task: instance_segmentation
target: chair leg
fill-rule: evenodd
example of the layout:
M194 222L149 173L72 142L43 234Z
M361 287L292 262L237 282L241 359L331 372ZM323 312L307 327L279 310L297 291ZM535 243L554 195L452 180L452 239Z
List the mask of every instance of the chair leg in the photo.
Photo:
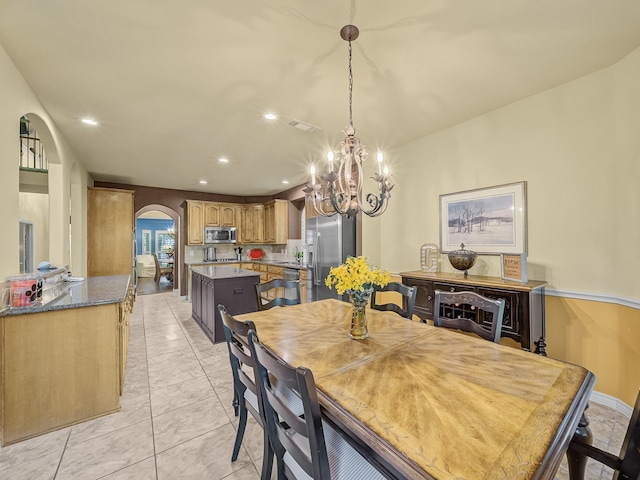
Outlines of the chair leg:
M232 462L237 460L238 455L246 427L248 410L245 405L241 403L240 408L239 420L237 432L231 460Z
M270 480L273 467L273 461L274 453L272 449L269 441L267 428L266 425L263 428L263 455L261 476L261 480Z
M239 399L237 389L236 391L234 387L234 395L233 399L232 404L234 410L234 414L237 418L239 414Z

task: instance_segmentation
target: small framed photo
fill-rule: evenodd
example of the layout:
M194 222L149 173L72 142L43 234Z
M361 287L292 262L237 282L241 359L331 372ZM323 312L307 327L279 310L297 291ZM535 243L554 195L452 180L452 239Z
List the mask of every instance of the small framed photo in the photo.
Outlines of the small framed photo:
M501 254L501 263L502 279L523 282L528 282L527 271L527 262L525 254Z

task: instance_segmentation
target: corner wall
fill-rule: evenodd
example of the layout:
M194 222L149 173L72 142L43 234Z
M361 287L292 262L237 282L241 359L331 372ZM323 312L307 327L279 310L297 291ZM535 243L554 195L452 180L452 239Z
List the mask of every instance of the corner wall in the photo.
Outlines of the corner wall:
M528 248L529 278L548 281L550 289L627 300L629 307L595 301L547 299L548 352L551 356L586 366L598 376L597 390L632 404L640 384L640 378L626 367L640 364L640 351L627 345L640 345L640 291L636 277L640 267L640 257L634 254L640 242L640 142L640 81L640 48L615 65L423 138L393 151L389 161L396 185L387 213L378 219L363 218L363 252L379 258L375 263L396 273L419 268L419 248L426 242L439 243L439 195L466 190L527 180L528 194ZM482 256L470 273L500 277L499 256ZM441 256L441 270L452 271L446 256Z
M49 260L56 265L65 265L69 263L68 241L69 237L69 210L70 172L73 162L78 164L83 190L92 182L86 171L76 159L75 154L48 115L3 48L0 45L0 135L0 220L3 226L3 247L0 251L0 280L19 273L19 247L18 243L19 207L19 120L21 116L32 113L41 118L49 132L57 154L57 163L51 164L49 175ZM82 217L86 225L86 195L82 201ZM86 242L81 256L86 257ZM86 272L73 272L82 275Z

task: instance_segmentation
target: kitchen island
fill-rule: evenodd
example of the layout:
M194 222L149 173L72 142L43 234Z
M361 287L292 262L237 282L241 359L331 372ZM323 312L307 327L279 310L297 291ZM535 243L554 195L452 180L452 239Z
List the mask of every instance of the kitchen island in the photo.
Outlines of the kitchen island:
M257 311L257 304L255 290L255 285L261 281L259 273L232 266L222 265L214 266L200 266L192 268L192 317L214 344L225 340L220 314L217 309L218 304L224 305L232 316Z
M41 305L12 309L2 313L0 320L0 436L2 446L120 410L119 398L123 382L129 334L129 315L133 301L129 275L118 276L94 277L60 287L55 296Z

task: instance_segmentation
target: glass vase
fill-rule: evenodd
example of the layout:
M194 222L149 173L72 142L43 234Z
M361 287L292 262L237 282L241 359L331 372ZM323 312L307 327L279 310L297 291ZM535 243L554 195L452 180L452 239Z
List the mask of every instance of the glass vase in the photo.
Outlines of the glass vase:
M361 340L368 337L368 330L366 313L366 309L372 290L366 290L363 292L354 292L350 294L350 299L352 306L351 324L349 333L350 339Z

